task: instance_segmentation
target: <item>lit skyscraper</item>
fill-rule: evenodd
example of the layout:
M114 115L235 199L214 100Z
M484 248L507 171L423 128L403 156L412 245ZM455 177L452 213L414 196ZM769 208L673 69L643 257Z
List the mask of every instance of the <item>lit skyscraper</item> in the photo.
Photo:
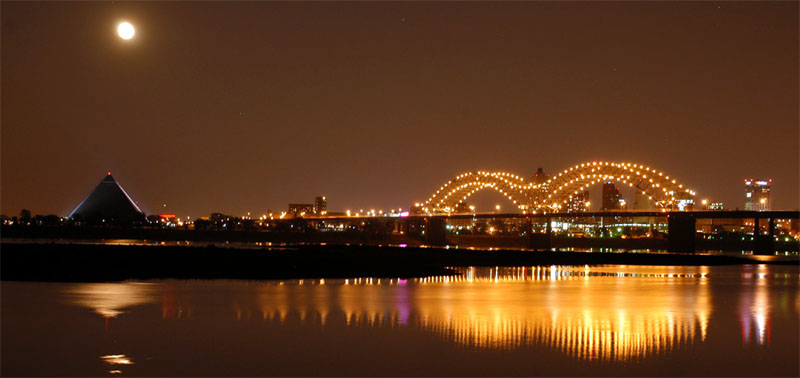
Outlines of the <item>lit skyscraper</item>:
M549 175L546 174L543 170L543 168L538 168L536 174L530 177L530 181L535 185L541 185L545 183L549 179ZM547 197L548 192L546 186L542 186L541 188L536 190L534 194L534 201L544 201ZM530 203L529 206L534 204Z
M772 179L765 180L757 179L745 179L745 210L766 211L771 210L771 185Z
M315 198L315 199L313 211L315 215L323 215L327 214L327 200L326 196L319 196Z
M583 191L569 197L569 199L566 204L566 212L584 212L588 211L590 205L589 198L589 193L587 189Z
M602 210L616 210L620 209L622 196L621 195L618 188L616 186L613 181L608 181L603 184L602 191Z

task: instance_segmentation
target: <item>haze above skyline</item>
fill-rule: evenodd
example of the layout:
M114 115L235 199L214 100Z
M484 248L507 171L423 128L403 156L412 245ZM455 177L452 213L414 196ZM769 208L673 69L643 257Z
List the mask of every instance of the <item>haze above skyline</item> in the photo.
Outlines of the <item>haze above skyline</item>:
M452 177L469 170L501 170L528 177L542 166L548 174L590 160L628 161L653 166L689 185L700 197L724 202L727 208L744 208L744 178L773 178L773 209L800 208L799 26L797 2L597 3L399 3L149 2L145 3L1 2L0 20L2 213L15 216L21 210L68 215L109 170L146 213L163 212L202 217L215 210L236 215L286 209L287 203L311 203L316 195L328 196L330 210L407 207L424 199ZM122 19L136 26L135 38L122 41L115 32Z

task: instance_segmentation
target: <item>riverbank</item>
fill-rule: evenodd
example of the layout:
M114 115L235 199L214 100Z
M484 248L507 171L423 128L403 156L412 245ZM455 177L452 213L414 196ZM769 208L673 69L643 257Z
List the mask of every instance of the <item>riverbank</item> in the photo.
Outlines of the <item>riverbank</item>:
M226 230L205 230L158 228L86 227L8 226L1 226L0 233L3 242L28 241L42 242L57 241L61 243L95 241L106 244L115 240L127 243L132 241L142 244L164 244L189 243L193 245L226 244L281 244L392 245L404 245L418 247L429 244L421 234L359 231L355 230L330 232L324 231L293 232L289 231ZM563 250L572 248L665 251L669 248L668 239L661 237L640 238L600 237L572 237L557 234L552 236L550 244L552 248ZM525 238L516 234L472 235L447 233L445 245L452 247L483 249L517 249L530 248ZM722 251L731 252L752 251L757 248L750 237L743 238L727 236L721 239L696 238L695 243L696 251ZM800 244L793 240L775 240L774 251L781 252L797 253L800 248Z
M760 263L796 265L797 261L757 261L747 257L698 254L523 251L509 250L471 250L434 248L325 245L311 245L291 247L250 249L208 247L59 244L29 244L4 242L0 247L0 280L25 281L101 282L134 279L255 279L390 277L403 278L455 274L449 267L469 266L599 265L606 264L649 265L723 265Z

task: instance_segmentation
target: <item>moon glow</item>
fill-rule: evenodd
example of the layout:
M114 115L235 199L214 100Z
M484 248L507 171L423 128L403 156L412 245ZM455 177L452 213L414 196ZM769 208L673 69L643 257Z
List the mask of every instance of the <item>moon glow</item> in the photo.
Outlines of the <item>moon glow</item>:
M118 25L117 30L119 36L123 39L128 40L134 37L135 31L133 25L127 22L123 22Z

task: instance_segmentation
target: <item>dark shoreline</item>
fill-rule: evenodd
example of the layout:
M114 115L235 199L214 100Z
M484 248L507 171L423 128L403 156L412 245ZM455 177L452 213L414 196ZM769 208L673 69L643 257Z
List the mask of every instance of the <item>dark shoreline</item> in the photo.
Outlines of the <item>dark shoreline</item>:
M3 242L14 242L14 239L20 240L55 241L63 242L95 240L99 241L119 239L159 242L187 242L203 244L235 243L310 244L400 245L417 246L428 244L423 236L419 235L387 233L373 233L357 231L329 232L293 232L246 230L205 230L99 227L1 226L0 233ZM554 235L551 240L551 246L556 249L579 248L607 248L623 250L640 250L665 251L669 249L667 238L585 238ZM448 234L446 243L451 246L472 247L479 249L515 249L526 248L526 239L516 234L490 235L458 235ZM722 240L696 239L695 246L697 251L725 251L732 252L755 250L755 242L737 237ZM774 251L798 251L800 244L795 242L775 241Z
M261 280L311 278L397 277L404 278L455 274L449 267L474 266L597 265L610 264L645 265L703 265L770 264L797 265L797 261L757 261L750 258L705 254L568 252L502 250L495 251L432 248L325 245L306 245L280 249L244 249L209 247L98 245L74 244L32 244L3 242L0 246L0 279L7 281L96 282L119 281L131 279L245 279Z

